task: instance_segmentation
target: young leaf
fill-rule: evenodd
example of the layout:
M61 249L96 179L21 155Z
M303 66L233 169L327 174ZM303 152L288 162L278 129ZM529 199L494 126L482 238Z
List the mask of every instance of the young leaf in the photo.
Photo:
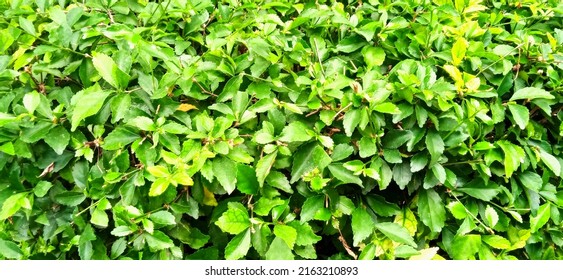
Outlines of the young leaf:
M155 180L151 185L149 192L149 196L158 196L165 192L168 187L169 187L170 183L169 179L167 178L162 177Z
M469 234L471 235L456 236L453 241L451 247L452 257L457 260L467 260L474 259L475 254L478 252L481 245L481 236L476 234Z
M468 42L463 37L459 37L455 43L453 45L451 50L452 58L452 62L454 66L458 66L461 63L465 56L466 51L468 46Z
M250 227L250 222L249 218L248 211L241 203L235 202L228 202L228 210L223 213L222 216L214 223L223 231L232 234L237 234L241 232Z
M274 232L275 236L276 236L284 241L290 249L293 249L295 243L297 238L297 232L294 228L287 225L282 225L278 224L274 226Z

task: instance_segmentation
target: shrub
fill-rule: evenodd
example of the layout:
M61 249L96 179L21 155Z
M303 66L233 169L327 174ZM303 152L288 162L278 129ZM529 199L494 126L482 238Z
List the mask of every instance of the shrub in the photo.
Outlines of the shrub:
M0 258L13 259L414 259L559 259L563 254L561 168L563 45L563 6L560 1L403 0L393 1L210 1L54 1L4 0L0 2L0 166Z

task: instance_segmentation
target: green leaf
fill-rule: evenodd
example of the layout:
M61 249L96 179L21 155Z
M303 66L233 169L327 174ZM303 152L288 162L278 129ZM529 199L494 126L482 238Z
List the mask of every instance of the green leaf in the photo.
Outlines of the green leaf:
M92 55L93 56L92 61L95 68L102 77L105 80L111 85L116 88L121 89L125 89L129 83L130 77L127 73L123 72L113 60L112 58L103 53L93 52Z
M485 211L485 218L489 227L493 227L497 224L499 220L498 213L489 205L487 205Z
M360 157L364 158L372 156L377 153L377 148L375 143L375 139L369 138L371 137L365 137L365 136L360 139L359 144L359 153Z
M252 233L252 246L258 253L262 258L264 258L266 253L267 252L270 240L271 232L269 226L262 224L264 225L257 225L255 228L255 232Z
M9 155L16 155L15 149L13 144L12 142L8 142L3 144L0 146L0 152L2 152Z
M432 161L437 161L442 155L444 151L444 142L438 133L434 131L429 131L427 134L425 143L429 153L430 153Z
M274 232L275 236L283 240L291 250L293 248L297 238L297 232L294 228L287 225L284 225L278 224L274 226Z
M462 220L466 218L467 216L467 211L465 210L465 206L459 201L451 201L447 206L447 207L455 218L459 220Z
M251 167L247 165L242 164L238 164L237 166L236 185L237 189L242 193L247 194L258 194L259 185L256 174L255 170Z
M474 259L475 254L478 252L481 245L481 235L471 234L470 235L456 236L453 240L451 247L452 257L456 260L469 260Z
M438 180L441 183L439 184L444 184L446 180L446 171L444 167L441 164L437 163L431 167L431 170L434 175Z
M356 109L353 109L349 111L344 115L343 124L343 125L345 132L348 137L352 136L353 132L360 122L361 118L361 111Z
M38 122L33 126L22 130L21 139L23 142L30 143L34 143L44 138L48 133L53 126L53 124L49 122L45 122L41 121L42 122Z
M529 171L525 171L525 172L518 174L517 177L525 188L527 188L535 192L539 192L542 188L543 184L543 181L540 175L536 173Z
M250 222L248 212L246 208L240 203L236 202L228 202L228 210L223 213L222 216L214 223L223 231L232 234L237 234L241 232L250 227Z
M425 190L423 189L419 191L418 202L418 213L423 223L427 226L434 232L440 232L445 224L446 218L446 214L442 200L440 196L433 189Z
M10 114L5 113L1 112L0 113L0 127L4 126L6 124L13 123L16 118L16 117Z
M516 104L508 104L508 107L513 117L515 122L520 128L521 129L525 129L529 121L529 113L528 109L524 106Z
M400 114L401 112L399 108L394 104L390 102L383 102L385 103L378 104L373 107L373 111L374 110L381 113L394 114Z
M361 179L352 172L344 168L342 164L333 164L335 163L328 165L328 168L332 175L343 183L346 184L356 184L362 187L363 187L363 184Z
M57 126L49 131L49 132L44 138L44 140L58 155L62 155L69 143L70 139L70 135L68 131L62 126Z
M248 229L238 234L229 242L225 248L225 260L235 260L245 257L250 247L251 241L251 236L250 229Z
M53 186L54 185L50 182L46 181L39 181L34 188L33 191L36 197L44 197L47 193Z
M80 236L79 241L78 251L79 255L82 260L90 260L94 254L92 241L96 240L97 238L91 225L87 224L82 233Z
M256 167L256 176L260 187L263 187L264 182L270 171L275 161L277 155L277 151L274 152L263 157L257 162Z
M293 190L287 178L283 173L275 171L270 171L270 172L266 179L266 182L270 185L274 187L284 191L288 193L293 193Z
M123 126L119 126L114 130L109 133L105 138L103 142L102 147L106 150L115 150L123 148L127 145L141 138L139 134Z
M402 162L404 163L397 164L394 166L393 171L393 178L397 184L401 189L403 189L408 185L412 178L412 172L411 172L409 164L406 162Z
M265 255L266 256L266 260L293 260L294 256L291 250L284 240L278 237L275 237L270 245L268 250Z
M485 201L489 201L493 199L501 190L500 186L490 180L487 184L481 178L477 178L473 180L457 189L457 190L467 194L478 199Z
M331 155L332 159L333 162L339 161L345 159L350 156L354 152L354 148L348 144L339 144L335 146L333 151Z
M102 210L96 208L92 213L90 222L95 225L99 227L103 228L107 227L109 222L109 218L106 212Z
M418 153L412 157L410 163L410 169L412 173L417 172L421 170L427 165L428 161L428 156L424 153Z
M391 240L405 244L416 248L417 246L413 239L410 235L407 229L400 225L395 223L387 222L381 223L375 223L375 227Z
M513 96L510 99L510 101L517 100L526 99L531 100L539 98L548 99L554 99L555 97L545 90L543 89L532 87L525 87L515 92Z
M541 149L540 150L540 157L543 163L551 170L552 170L555 175L559 177L561 172L561 166L559 161L557 158Z
M365 47L362 51L366 65L368 65L368 68L371 68L375 66L381 66L383 63L385 59L386 55L383 49L382 48L369 46L370 47Z
M315 168L321 171L327 166L331 163L331 159L324 150L323 148L315 143L311 143L306 145L299 148L294 157L290 183L293 183L300 179L304 174L311 171L315 169Z
M520 163L524 161L525 154L522 148L509 142L505 140L500 140L495 143L503 150L504 154L504 164L506 176L507 178L511 177L513 173L520 165Z
M358 259L361 260L372 260L375 258L377 249L376 245L372 243L369 243L363 248Z
M321 240L321 237L315 234L310 224L305 222L293 221L287 224L292 227L296 230L297 236L296 241L295 239L295 244L299 246L302 246L314 244Z
M538 210L536 214L530 217L530 229L531 233L535 233L536 232L544 226L548 221L551 216L551 205L550 203L546 203L542 205L541 205Z
M309 140L313 137L308 133L309 130L307 126L300 122L292 122L283 129L279 137L279 140L285 142L291 143L292 142L304 142Z
M145 239L151 251L159 251L165 249L170 248L174 246L174 243L170 237L160 231L156 230L151 234L147 233L144 233Z
M365 209L361 207L357 207L352 213L352 221L351 223L353 235L353 245L356 246L365 239L370 236L373 232L374 226L374 222L372 218L369 213Z
M111 123L115 123L124 118L125 118L131 107L131 96L128 94L118 94L118 95L114 97L111 101L111 106L112 116Z
M377 195L373 194L366 197L366 199L367 203L374 212L378 215L385 217L391 217L396 215L400 213L400 209L396 204L387 202L384 197Z
M324 197L323 195L320 195L316 196L308 197L303 204L300 215L301 219L302 222L306 222L313 219L318 212L323 208L324 208Z
M391 130L385 134L381 141L383 148L388 149L397 149L407 142L411 139L413 135L411 131L407 130Z
M13 215L17 212L22 208L24 202L23 201L27 195L26 193L18 193L12 195L6 199L2 205L2 209L0 212L0 221L1 221L5 220Z
M39 93L37 91L33 91L31 92L26 94L23 98L23 102L24 106L29 113L33 114L41 102L41 98Z
M72 126L71 131L75 131L78 126L82 120L99 112L103 105L105 100L110 94L110 92L102 90L98 84L96 84L88 88L80 91L73 96L71 100L72 113L71 122Z
M22 257L23 253L21 249L17 246L17 244L11 241L7 240L0 239L0 255L8 259L18 259Z
M33 36L36 34L34 25L32 22L25 18L20 16L19 19L19 24L22 29L29 34Z
M81 192L62 192L64 193L60 193L55 196L55 201L66 206L73 207L78 205L82 203L86 198L86 196Z
M176 223L174 215L172 213L162 210L164 211L158 211L153 213L149 215L150 220L158 224L165 225L175 225Z
M110 253L110 258L112 259L116 259L124 253L127 247L127 240L124 238L120 238L116 240L112 245Z
M490 246L496 249L508 249L512 246L509 240L501 236L495 235L484 235L486 236L482 236L482 241L489 245Z
M134 232L127 226L119 226L115 228L111 231L111 233L112 235L120 237L126 236L131 234Z
M213 172L215 177L223 187L228 194L230 194L234 191L236 187L237 177L237 166L235 162L228 158L222 157L218 157L220 158L215 158L212 162Z

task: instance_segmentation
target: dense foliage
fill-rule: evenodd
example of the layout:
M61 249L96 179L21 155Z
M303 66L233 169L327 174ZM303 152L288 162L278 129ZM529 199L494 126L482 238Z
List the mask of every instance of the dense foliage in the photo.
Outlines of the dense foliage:
M558 0L381 0L347 1L193 0L136 1L0 0L0 259L502 259L563 259L561 159L563 128L563 4Z

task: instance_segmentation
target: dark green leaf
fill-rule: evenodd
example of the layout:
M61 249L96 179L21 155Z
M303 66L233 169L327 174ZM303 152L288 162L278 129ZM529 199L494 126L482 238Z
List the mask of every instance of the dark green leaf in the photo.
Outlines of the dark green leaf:
M440 232L445 224L446 218L446 214L442 200L438 194L434 190L430 189L431 190L420 190L418 198L418 213L423 223L427 226L434 232Z

